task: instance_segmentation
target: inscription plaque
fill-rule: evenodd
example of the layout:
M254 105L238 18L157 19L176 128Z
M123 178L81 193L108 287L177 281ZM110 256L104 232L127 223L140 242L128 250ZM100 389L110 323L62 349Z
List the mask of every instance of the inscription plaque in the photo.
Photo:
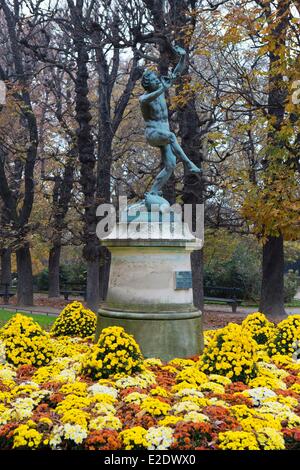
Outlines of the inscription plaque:
M179 271L175 272L175 290L184 289L188 289L192 288L192 272L190 271Z

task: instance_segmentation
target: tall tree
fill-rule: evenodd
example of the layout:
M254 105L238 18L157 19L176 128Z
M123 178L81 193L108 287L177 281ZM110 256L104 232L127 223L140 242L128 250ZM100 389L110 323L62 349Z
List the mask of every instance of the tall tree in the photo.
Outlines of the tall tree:
M281 147L279 135L284 121L285 105L287 95L287 91L283 81L283 75L280 69L280 55L286 46L287 34L289 22L289 13L290 1L282 1L276 7L275 19L272 10L271 2L267 2L263 7L266 19L270 32L268 40L270 46L269 51L269 66L268 117L269 122L268 143L270 155L274 144ZM270 234L263 245L262 276L261 295L259 309L266 314L281 315L285 314L284 301L284 259L283 236L280 230L276 236ZM268 154L263 162L265 171L269 164Z
M88 84L89 74L88 70L89 54L89 48L87 42L87 23L90 19L91 12L94 2L91 2L86 10L84 0L68 0L68 5L70 12L72 37L76 56L75 89L76 112L75 116L78 126L76 133L76 141L81 172L80 181L84 197L84 243L83 254L87 264L87 304L92 310L97 311L99 302L99 244L96 235L96 179L95 172L96 162L95 147L90 123L92 116L90 110L91 106L89 96L89 88Z
M47 81L46 89L51 93L51 103L45 102L45 111L47 118L52 124L48 123L51 138L54 130L53 127L59 125L60 131L59 147L62 146L61 152L57 149L58 155L54 158L60 162L50 172L50 174L46 173L46 161L42 159L41 174L42 181L52 182L52 194L51 213L49 217L51 225L51 230L48 266L49 278L49 285L48 294L49 298L60 296L60 262L64 236L67 231L66 222L66 217L69 210L73 194L74 178L78 155L77 156L76 138L75 133L72 127L74 121L73 114L73 100L71 97L71 92L73 83L64 71L52 66L51 73L51 79ZM52 121L55 116L55 125L53 126Z
M21 2L17 1L11 7L6 1L1 0L0 7L4 15L11 57L10 65L5 70L5 64L0 65L0 78L6 81L9 90L14 88L13 95L20 110L19 122L26 134L26 150L23 155L17 155L14 165L18 177L13 182L14 186L24 175L24 191L22 195L10 186L8 175L8 163L5 153L0 155L0 195L3 201L6 213L18 233L18 246L16 250L16 255L18 275L18 303L22 305L33 305L33 285L31 255L29 241L27 240L28 226L34 199L34 170L37 157L38 145L38 130L36 117L33 109L30 91L30 82L35 72L35 62L27 61L20 40L22 33L20 26L21 16Z
M131 6L126 5L127 13L122 16L119 11L119 7L125 6L124 2L121 0L116 8L109 10L93 24L94 30L93 36L94 40L96 64L96 71L98 78L98 99L97 172L97 202L111 202L111 191L112 185L111 180L114 148L113 143L123 119L125 111L140 73L138 66L139 57L135 48L135 34L130 33L130 26L133 20L134 11ZM110 252L104 247L100 247L100 270L99 274L100 290L100 299L104 300L107 292L110 264ZM133 58L126 63L122 55L122 50L127 50L131 45L133 50ZM135 15L140 23L140 16L137 11Z
M201 131L201 125L196 106L196 95L192 92L186 103L178 107L178 115L179 131L181 138L183 150L196 165L203 170L203 145ZM184 71L184 81L188 80L189 75L189 59L191 43L191 38L196 25L195 16L192 14L195 9L197 1L188 0L181 2L170 2L170 15L172 24L175 29L178 40L182 46L187 49L187 54L186 67ZM193 215L192 221L195 229L196 219L196 206L199 204L204 204L204 184L203 175L194 176L185 171L183 197L183 203L192 205ZM193 302L196 307L203 310L204 304L203 277L203 249L191 252L191 262L193 285ZM182 84L178 91L182 92ZM189 35L185 34L189 29Z
M134 47L134 34L130 32L131 17L129 11L134 17L134 9L119 1L117 6L101 0L92 2L68 2L68 10L58 10L54 13L41 14L45 24L42 31L43 41L37 46L26 40L26 46L44 63L68 74L75 83L75 111L74 115L78 128L73 139L73 145L76 150L80 164L80 182L83 194L84 226L83 241L84 247L83 251L87 266L87 301L90 308L97 309L99 300L99 288L101 285L101 298L105 297L109 267L109 257L106 249L101 249L95 232L96 222L96 208L99 203L111 201L111 177L113 158L113 141L121 123L127 105L139 74L137 67L138 56L134 54L125 71L125 62L121 56L121 51ZM59 26L61 38L51 40L53 33L49 25L56 31L56 25ZM55 116L60 122L63 132L66 132L66 124L56 111ZM98 79L98 102L93 92L94 84ZM70 49L69 38L71 38L71 49L75 50L76 60L74 64L74 55ZM120 2L124 6L123 16L118 8ZM97 264L100 263L100 276L96 276ZM57 178L56 191L62 187ZM53 83L45 85L53 92ZM56 257L55 279L58 274ZM91 125L91 119L96 125ZM97 137L97 146L94 144Z
M260 308L265 313L271 315L285 315L284 304L283 279L284 269L283 240L296 239L298 232L299 202L299 114L291 102L291 90L293 81L297 79L297 66L299 55L299 31L295 25L297 19L293 17L294 1L261 1L251 2L246 1L225 5L212 16L206 18L207 27L207 44L203 46L203 41L198 46L200 56L206 54L209 73L198 70L199 75L209 87L213 87L217 93L218 106L223 115L219 135L214 135L214 151L219 146L229 152L230 156L227 166L227 179L232 181L226 190L234 211L239 212L244 219L244 227L254 233L262 243L263 257L262 269L263 273ZM233 230L237 228L236 224L232 224ZM223 187L226 179L224 174Z
M284 302L284 239L295 239L298 232L299 202L299 113L291 113L291 99L289 95L289 80L295 77L292 64L296 64L299 59L299 33L294 28L292 9L293 2L288 0L277 2L255 2L258 8L253 10L254 20L250 25L244 16L249 7L245 1L241 15L241 29L245 28L258 51L256 61L263 57L265 63L256 74L267 80L260 80L263 85L263 93L259 98L255 88L253 77L244 80L243 94L247 96L247 102L256 112L264 131L263 147L257 149L260 155L259 166L253 167L254 173L250 173L249 183L243 182L246 192L241 211L250 224L254 224L254 231L263 242L262 275L260 310L269 315L285 315Z
M11 266L11 246L5 246L0 243L0 286L8 285L10 287L12 279ZM7 227L4 233L0 233L0 240L11 239L11 237L7 237L7 233L9 229L7 226L10 223L5 214L5 210L2 206L4 205L0 203L0 221L1 231L6 227Z

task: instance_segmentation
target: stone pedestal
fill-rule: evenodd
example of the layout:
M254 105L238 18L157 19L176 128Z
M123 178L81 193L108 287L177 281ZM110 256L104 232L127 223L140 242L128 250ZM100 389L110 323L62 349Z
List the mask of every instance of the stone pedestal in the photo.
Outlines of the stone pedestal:
M126 227L119 224L118 239L115 232L100 243L108 247L112 254L111 269L107 301L100 307L96 337L98 337L102 329L109 326L122 326L128 333L133 334L145 357L158 357L166 361L176 357L189 357L200 353L203 347L202 324L202 313L193 306L192 297L192 288L182 285L176 285L176 272L187 273L191 271L190 252L196 249L200 249L202 245L201 241L190 235L175 234L172 238L162 238L154 239L144 238L134 239L121 237Z

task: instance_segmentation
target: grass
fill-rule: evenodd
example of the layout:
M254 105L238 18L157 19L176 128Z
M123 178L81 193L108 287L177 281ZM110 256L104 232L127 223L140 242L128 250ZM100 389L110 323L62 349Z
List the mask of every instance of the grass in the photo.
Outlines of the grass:
M24 315L33 318L36 322L40 324L40 326L46 330L49 330L56 318L55 316L50 316L39 314L32 314L25 312L20 312ZM8 311L10 310L0 309L0 327L2 327L11 317L15 315L16 312Z

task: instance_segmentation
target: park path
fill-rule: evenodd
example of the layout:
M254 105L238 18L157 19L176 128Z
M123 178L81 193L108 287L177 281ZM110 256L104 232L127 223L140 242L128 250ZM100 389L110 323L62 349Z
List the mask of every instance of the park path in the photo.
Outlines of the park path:
M52 316L56 316L60 313L62 309L61 308L46 306L38 306L22 307L17 305L9 304L0 304L0 309L2 308L10 311L23 313L21 312L23 312L35 314L42 314Z
M218 305L208 304L210 305L205 305L204 311L205 310L220 312L221 311L225 313L227 312L232 314L233 316L232 310L230 306L222 305ZM236 314L245 314L245 316L258 310L254 307L242 307L238 306ZM300 314L300 307L286 307L286 313L290 315L293 314Z
M6 309L12 311L24 312L28 312L34 314L57 315L60 313L63 307L54 307L43 305L38 305L30 307L22 307L17 305L9 304L0 304L0 308ZM231 317L238 316L246 316L251 313L252 313L258 310L253 307L238 307L237 312L232 314L232 310L230 306L217 304L205 304L204 308L204 312L216 313L221 314L230 314ZM287 314L300 314L300 307L287 307L286 310Z
M236 313L232 313L231 307L224 305L216 305L208 304L204 306L203 325L204 330L222 328L231 322L241 324L245 317L250 313L254 312L256 308L250 307L245 308L243 307L239 307ZM0 309L3 308L15 312L25 312L31 314L32 316L37 315L43 315L55 318L59 314L63 307L59 306L53 307L45 305L44 304L26 308L11 304L7 305L0 305ZM300 314L300 307L296 308L287 308L286 310L288 314ZM278 323L284 318L279 317L271 319L276 323Z

